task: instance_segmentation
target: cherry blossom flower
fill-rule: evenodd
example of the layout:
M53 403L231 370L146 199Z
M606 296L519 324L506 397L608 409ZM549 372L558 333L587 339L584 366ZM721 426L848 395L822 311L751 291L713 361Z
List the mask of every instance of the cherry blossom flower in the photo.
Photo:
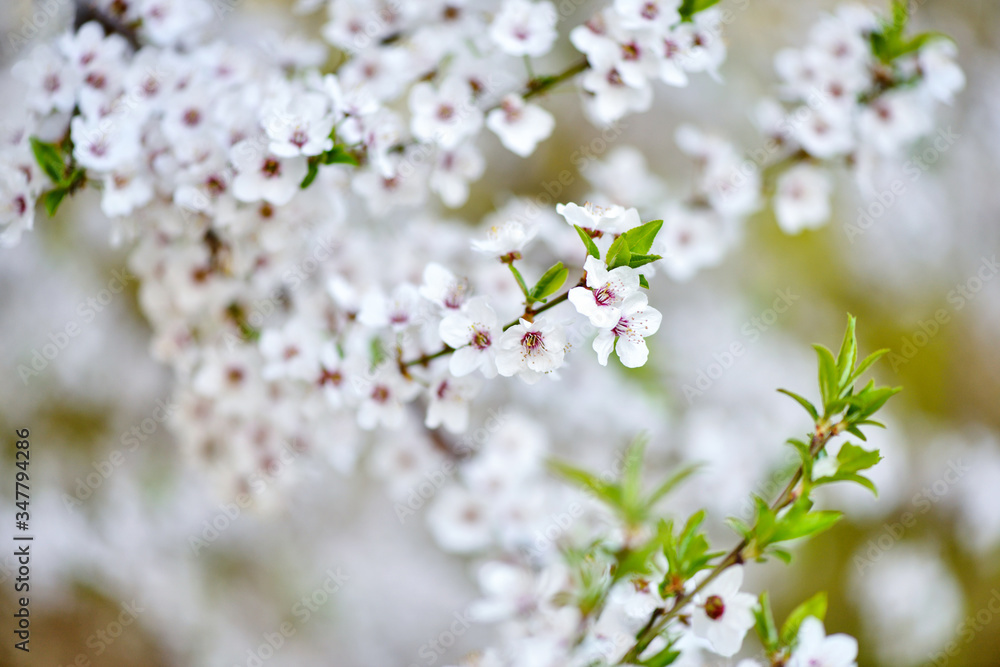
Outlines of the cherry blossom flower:
M469 195L469 183L479 178L485 170L485 160L473 144L465 143L452 150L441 150L428 182L430 189L438 194L445 205L455 209L465 204Z
M76 103L76 97L80 83L79 75L76 69L68 67L66 59L56 50L45 44L39 44L33 48L30 57L15 64L12 68L12 74L27 86L25 100L30 108L42 114L47 114L53 111L71 112Z
M336 118L330 110L329 100L319 93L297 90L292 86L278 91L266 100L261 111L261 122L270 140L268 147L273 154L286 159L300 155L309 156L317 155L333 147L333 140L329 137Z
M436 428L440 426L453 433L461 433L468 429L470 401L479 391L481 384L474 378L463 377L461 378L446 374L432 382L428 392L428 407L425 422L425 426L429 428Z
M265 151L258 141L245 140L233 146L230 154L232 162L237 172L232 184L233 194L238 200L245 202L254 202L262 200L278 206L286 205L299 190L299 185L306 176L307 168L305 157L282 158Z
M511 94L504 97L499 107L489 112L486 119L486 126L497 135L505 148L522 157L527 157L533 153L538 143L550 136L555 126L555 121L552 115L537 105L527 104L519 95Z
M845 634L838 634L827 636L822 622L814 617L808 617L802 623L799 629L798 640L789 662L789 667L856 667L858 648L857 640Z
M520 318L519 323L506 330L499 339L496 361L499 374L508 377L518 375L526 382L533 385L543 374L552 372L562 365L567 347L566 334L562 327L542 315L533 322Z
M468 281L464 279L459 279L449 270L437 263L430 263L423 271L423 283L418 290L421 296L443 309L453 311L461 309L468 299Z
M497 371L495 362L496 346L500 333L496 314L490 306L486 297L476 297L469 300L461 311L448 314L442 320L439 326L439 334L444 343L456 349L449 359L449 369L453 375L461 377L480 369L486 378L496 377Z
M639 272L627 266L618 267L609 271L602 260L588 256L584 266L586 273L586 287L575 287L570 290L568 298L580 314L588 318L593 326L600 328L612 328L619 322L621 315L621 307L624 300L639 289Z
M459 553L469 553L485 549L492 541L492 531L488 507L484 502L460 485L450 485L438 492L428 513L427 519L430 530L441 547L448 551Z
M558 17L555 6L549 1L533 2L529 0L504 0L501 10L495 17L489 29L489 35L498 46L508 55L537 57L546 54L550 49L557 36L555 28Z
M648 305L648 297L640 292L632 292L623 300L618 321L609 328L603 328L594 340L593 348L598 355L599 364L606 365L612 349L616 351L623 365L629 368L641 367L647 362L649 351L644 338L655 333L659 328L662 318L661 313Z
M260 350L265 362L262 374L264 378L272 380L285 377L311 381L315 378L319 362L321 344L316 327L306 321L294 320L284 325L281 329L268 329L262 333L259 343Z
M537 235L537 229L533 226L528 226L516 220L508 220L502 224L493 226L487 231L486 240L473 240L471 245L473 249L484 254L500 257L510 257L518 260L521 256L521 250Z
M782 230L789 234L796 234L805 229L814 229L823 225L830 216L830 205L829 201L832 185L828 172L807 164L799 164L782 174L777 183L774 206L777 219Z
M371 430L380 425L389 429L398 429L403 425L405 416L404 405L420 394L420 386L402 376L393 362L386 362L377 367L368 377L352 377L352 385L358 401L357 422L362 429Z
M601 207L586 201L583 207L574 203L562 204L557 204L556 210L559 215L563 216L568 224L578 226L584 229L603 233L620 234L642 224L637 210L616 205Z
M756 604L755 596L740 591L743 579L743 567L739 565L728 568L695 597L695 607L692 613L692 625L695 635L706 639L712 644L712 650L720 655L727 657L734 655L739 651L746 633L754 625L753 608Z
M12 247L18 243L23 232L31 229L33 225L35 201L30 189L28 181L24 172L5 164L0 164L0 247Z
M446 149L454 149L462 141L478 132L483 123L483 113L473 102L473 89L467 81L456 77L449 77L437 88L426 82L415 85L410 92L409 106L412 113L411 128L414 135L422 141L435 143Z

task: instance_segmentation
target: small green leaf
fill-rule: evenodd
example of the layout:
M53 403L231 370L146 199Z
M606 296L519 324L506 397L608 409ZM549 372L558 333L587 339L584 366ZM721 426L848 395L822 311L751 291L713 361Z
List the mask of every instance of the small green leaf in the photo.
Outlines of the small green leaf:
M769 599L768 593L765 591L760 594L759 605L754 609L755 625L758 636L762 644L769 653L775 651L778 647L779 637Z
M314 181L318 175L319 169L319 162L315 159L311 157L308 161L308 170L306 175L300 185L300 189L307 189Z
M54 216L63 200L68 193L67 188L57 188L44 193L41 197L41 200L46 211L50 217Z
M654 490L646 500L646 504L650 508L674 489L700 468L702 464L694 464L682 468L678 471L669 477Z
M810 414L814 421L818 421L820 417L815 407L805 398L791 391L783 389L778 389L778 391L794 399Z
M628 266L631 258L631 252L624 234L615 240L610 247L607 254L607 264L609 269L613 269L622 266Z
M568 271L560 261L547 270L529 293L529 298L533 301L540 301L546 298L560 289L565 282L568 275Z
M813 346L817 354L819 363L819 382L825 410L834 399L838 398L838 379L836 369L836 362L831 351L822 345L816 344Z
M574 227L578 233L586 248L589 256L600 259L600 252L589 233L588 233L578 225L574 225Z
M837 380L837 384L838 388L843 388L854 368L857 358L856 319L854 316L848 315L848 325L836 360Z
M819 592L798 606L790 613L782 627L780 635L780 641L783 646L790 646L797 637L799 629L803 621L809 617L814 617L821 621L825 619L827 608L827 593Z
M519 271L514 265L513 262L508 262L507 264L511 272L515 278L522 292L526 299L530 299L529 291L523 277Z
M627 231L623 235L631 253L640 255L647 254L651 248L654 241L663 224L663 220L656 220L644 224Z
M31 136L30 143L33 154L38 165L54 184L58 184L62 183L66 168L64 157L58 146L41 141L37 137Z
M859 446L853 444L845 441L837 455L838 467L838 472L856 472L870 468L874 466L882 460L879 450L868 451Z
M639 268L663 258L662 256L653 254L631 254L628 265L632 268Z
M646 289L649 289L649 284L645 276L640 274L639 279L640 286Z
M842 516L842 512L832 511L819 511L811 512L799 501L784 515L778 521L770 541L774 543L812 536L831 528Z
M347 164L355 166L359 165L357 158L342 145L336 145L331 150L324 152L321 156L321 162L326 165L339 164Z

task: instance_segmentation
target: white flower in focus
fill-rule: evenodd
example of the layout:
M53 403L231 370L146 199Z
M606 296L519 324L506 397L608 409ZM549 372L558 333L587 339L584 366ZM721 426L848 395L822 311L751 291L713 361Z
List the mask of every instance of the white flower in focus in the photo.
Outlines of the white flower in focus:
M460 310L468 298L469 287L466 278L459 279L450 271L441 265L433 262L425 267L423 274L423 283L419 289L419 294L429 301L442 308L450 310Z
M642 224L637 209L631 208L627 209L617 205L602 207L587 202L582 207L574 203L562 204L557 204L556 209L557 213L565 218L568 224L575 225L587 230L616 234L620 234Z
M788 170L778 179L774 204L776 216L780 227L787 234L797 234L805 229L815 229L821 226L828 220L830 213L830 196L832 185L829 175L825 170L806 164L800 164Z
M538 143L550 136L555 126L555 120L551 114L539 106L526 103L519 95L509 94L503 98L499 107L489 112L486 121L487 127L497 135L504 147L521 157L527 157L533 153Z
M756 604L755 596L740 591L743 579L743 567L738 565L726 570L703 589L695 599L695 607L692 613L692 626L695 635L706 639L711 643L713 651L725 657L731 656L739 651L746 633L754 624L753 608Z
M623 365L629 368L641 367L647 362L649 351L644 338L655 333L661 324L662 314L657 310L649 306L647 296L640 292L634 292L625 298L621 306L619 320L609 328L603 328L593 342L593 348L597 353L599 362L602 366L606 365L612 349L616 351Z
M473 98L474 91L468 81L457 77L447 78L438 88L427 82L417 83L411 90L409 98L409 106L412 113L411 128L414 136L421 141L435 143L446 149L454 149L465 139L477 133L482 125L483 113L476 105Z
M238 172L232 183L232 191L237 200L248 203L263 200L278 206L286 205L298 191L300 185L307 173L307 166L305 157L282 158L266 152L259 143L247 139L234 145L230 152L230 158L234 167Z
M496 348L494 344L498 339L500 334L496 314L488 303L485 297L476 297L468 301L463 310L449 314L443 318L439 326L439 335L445 343L455 349L449 361L449 370L456 376L461 377L480 369L486 378L496 377L497 371L495 361Z
M445 550L458 553L468 553L485 549L492 541L492 530L487 504L460 485L451 485L439 490L427 516L428 525L438 544Z
M458 378L446 373L431 384L428 394L429 398L425 426L432 429L442 426L452 433L461 433L468 429L470 400L477 394L480 387L478 379L466 377Z
M503 333L499 341L496 361L499 374L508 377L518 374L526 382L531 384L537 381L543 373L552 372L562 365L567 345L566 334L562 328L543 316L532 322L523 319Z
M527 226L516 220L510 220L500 225L491 227L487 232L487 238L483 240L474 240L471 244L473 249L484 254L491 255L502 258L510 257L518 260L521 256L521 250L537 235L537 229L533 226Z
M618 267L610 271L602 260L588 256L584 266L587 275L585 287L574 287L569 292L568 298L580 314L588 318L593 326L600 328L612 328L618 323L621 315L621 306L626 297L636 292L639 288L639 272L627 266Z
M788 663L789 667L856 667L858 648L857 640L845 634L826 635L823 623L815 617L808 617L802 623L799 629L797 644Z
M550 2L531 2L527 0L505 0L500 11L495 17L489 29L489 35L504 53L513 56L527 56L536 57L546 54L551 48L557 36L556 25L558 18L555 6Z

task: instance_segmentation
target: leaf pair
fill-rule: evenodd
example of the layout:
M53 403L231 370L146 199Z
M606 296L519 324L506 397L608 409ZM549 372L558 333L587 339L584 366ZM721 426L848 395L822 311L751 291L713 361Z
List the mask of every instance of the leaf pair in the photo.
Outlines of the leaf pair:
M56 212L63 199L77 190L85 181L85 172L73 165L71 146L65 152L62 147L58 145L44 142L36 137L30 137L30 143L34 157L39 166L55 186L43 194L41 200L47 213L51 218Z

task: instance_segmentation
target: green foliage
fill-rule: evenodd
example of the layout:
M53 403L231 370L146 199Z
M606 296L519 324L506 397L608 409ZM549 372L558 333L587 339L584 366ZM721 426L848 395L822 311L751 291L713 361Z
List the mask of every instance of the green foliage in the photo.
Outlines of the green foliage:
M817 354L819 370L818 376L821 399L821 410L799 394L783 389L778 390L791 397L806 410L819 428L825 428L835 423L840 424L840 428L864 440L865 436L858 427L866 425L882 426L877 422L869 419L895 394L899 392L901 388L877 387L872 380L860 391L855 394L855 384L862 375L889 350L879 350L857 363L858 353L856 335L856 321L853 316L849 316L847 329L837 356L823 345L814 345ZM834 419L842 413L841 419Z
M821 591L798 606L791 612L781 628L780 639L781 645L787 647L792 645L796 639L802 622L809 617L815 617L821 621L825 620L828 603L826 592Z
M568 271L560 261L547 270L532 289L528 291L528 299L535 302L541 302L560 289L565 282L568 275Z
M770 604L768 593L765 591L761 593L758 606L754 608L755 628L757 635L768 654L770 655L778 651L780 638L775 623L772 610Z
M642 525L652 517L655 505L695 471L697 466L683 467L660 484L650 494L643 494L641 486L642 465L646 442L644 438L639 437L625 450L623 470L620 480L614 481L605 481L600 476L563 462L551 461L550 466L552 470L580 488L592 493L620 517L627 526L636 527Z
M801 538L814 536L832 527L841 517L842 513L834 511L812 511L812 502L804 495L784 511L772 509L765 500L755 496L756 515L753 528L738 519L730 518L729 525L749 542L751 547L751 555L759 560L764 560L767 555L774 555L788 562L791 556L786 550L773 546L779 543Z
M837 456L837 469L834 474L821 477L812 483L816 486L841 481L848 481L856 483L868 489L877 496L878 494L875 484L868 478L857 473L861 471L872 467L882 460L879 450L869 451L848 442L843 444Z
M710 568L710 561L722 554L722 552L709 552L710 547L705 535L700 529L706 515L705 511L701 510L690 517L679 534L675 534L672 520L666 522L668 537L663 546L663 550L667 560L669 574L683 581L688 580L698 572ZM661 593L665 598L667 593L665 580L661 588Z
M86 176L84 170L75 167L72 155L72 143L68 140L61 145L43 142L36 137L29 137L33 155L39 166L53 183L53 188L43 193L40 199L48 215L53 216L66 196L72 194L86 182Z
M574 224L574 228L575 228L586 248L588 255L596 259L600 259L600 252L589 233L579 226Z
M872 52L879 60L886 64L890 64L898 58L918 51L929 42L936 39L949 39L946 35L936 32L921 33L909 38L904 36L909 18L908 4L906 0L893 0L892 13L890 18L882 20L880 28L871 34L870 41Z
M683 0L678 10L683 21L691 21L694 15L717 4L721 0Z
M338 144L327 151L316 156L310 156L308 159L308 171L299 188L305 189L309 187L314 181L318 175L320 165L345 164L355 166L359 166L359 161L349 149L346 145Z

